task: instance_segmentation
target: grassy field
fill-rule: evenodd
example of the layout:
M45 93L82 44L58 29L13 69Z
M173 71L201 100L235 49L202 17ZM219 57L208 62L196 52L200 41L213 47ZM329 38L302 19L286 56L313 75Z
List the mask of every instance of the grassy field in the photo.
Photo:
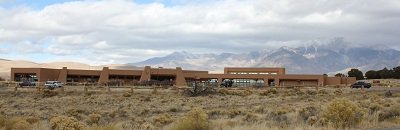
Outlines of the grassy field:
M16 94L12 87L0 87L0 128L5 129L33 129L48 130L52 129L67 130L71 129L108 130L152 129L179 130L191 129L204 130L237 130L250 129L254 130L277 129L307 130L352 129L373 129L396 128L400 127L400 94L397 93L400 89L396 87L388 88L384 87L367 90L344 88L321 88L317 91L311 88L273 89L255 89L235 90L219 89L215 92L205 96L191 97L182 95L182 91L170 89L136 89L132 92L130 88L120 89L112 89L110 93L104 88L89 88L87 92L81 87L75 87L67 86L63 92L59 90L49 91L38 91L34 89L19 89ZM384 94L388 90L392 90L392 95Z

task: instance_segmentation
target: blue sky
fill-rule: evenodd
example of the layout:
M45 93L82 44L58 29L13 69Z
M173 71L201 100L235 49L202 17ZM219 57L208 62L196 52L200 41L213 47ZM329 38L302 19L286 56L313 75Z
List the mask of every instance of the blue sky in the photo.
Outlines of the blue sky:
M3 1L5 2L1 3L3 7L7 7L8 8L18 6L26 6L37 9L40 9L48 5L59 3L67 2L73 0L5 0Z
M326 44L338 37L342 37L347 44L362 46L383 46L400 49L399 29L400 0L367 0L359 1L337 0L333 1L305 0L300 3L296 0L173 0L84 0L71 2L67 0L0 0L0 58L15 60L28 60L38 62L65 61L73 61L91 64L106 64L139 62L148 58L167 55L176 51L184 51L196 53L220 53L224 52L243 53L254 51L278 48L284 46L294 47L301 46L311 43Z

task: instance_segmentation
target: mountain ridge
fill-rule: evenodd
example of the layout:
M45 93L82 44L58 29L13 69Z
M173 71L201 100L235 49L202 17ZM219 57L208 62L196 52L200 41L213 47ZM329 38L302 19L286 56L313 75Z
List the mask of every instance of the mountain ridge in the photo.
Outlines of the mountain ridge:
M364 71L375 69L383 69L380 67L394 67L400 65L400 51L393 49L377 49L366 47L350 47L342 45L333 49L329 48L333 45L308 45L310 46L293 47L283 46L277 49L268 51L263 50L237 54L231 53L223 53L217 54L213 53L209 54L197 54L186 52L175 52L169 55L163 57L151 58L141 62L131 63L127 65L143 66L147 65L156 66L171 67L180 66L186 69L196 69L214 71L221 71L225 67L284 67L290 73L298 74L302 73L307 74L323 74L321 73L329 74L351 68L358 68Z

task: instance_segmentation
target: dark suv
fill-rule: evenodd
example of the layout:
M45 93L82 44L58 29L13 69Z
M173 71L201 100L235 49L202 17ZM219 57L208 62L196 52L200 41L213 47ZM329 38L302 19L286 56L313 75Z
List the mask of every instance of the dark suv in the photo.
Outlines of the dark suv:
M351 88L370 88L371 86L371 84L369 83L361 82L358 82L354 83L352 86L351 84Z
M234 80L225 80L219 85L222 87L232 87L234 82L232 81Z

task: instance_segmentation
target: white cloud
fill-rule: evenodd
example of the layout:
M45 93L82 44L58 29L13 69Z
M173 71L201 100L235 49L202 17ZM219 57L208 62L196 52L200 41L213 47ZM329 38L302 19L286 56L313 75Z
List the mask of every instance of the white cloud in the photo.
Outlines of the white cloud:
M96 49L109 49L112 47L105 41L101 41L95 44L94 45L93 47Z
M336 37L343 37L352 43L365 44L386 44L400 48L398 44L399 27L400 1L396 0L338 0L332 1L308 0L300 2L296 0L255 0L249 1L227 0L199 2L185 1L176 1L177 5L173 6L167 6L158 2L147 4L139 4L126 0L111 0L89 1L75 1L49 5L42 9L30 9L26 7L0 8L0 44L8 44L22 53L47 53L51 55L78 55L83 58L100 62L111 62L122 63L139 61L152 56L160 56L174 51L209 52L240 52L252 50L257 50L284 45L296 46L303 41L323 38L328 39ZM27 46L31 49L19 49Z
M331 11L324 13L314 13L307 16L299 20L300 22L311 23L329 23L334 23L338 21L336 20L341 20L343 19L342 15L342 11L340 10L334 10L336 11Z

